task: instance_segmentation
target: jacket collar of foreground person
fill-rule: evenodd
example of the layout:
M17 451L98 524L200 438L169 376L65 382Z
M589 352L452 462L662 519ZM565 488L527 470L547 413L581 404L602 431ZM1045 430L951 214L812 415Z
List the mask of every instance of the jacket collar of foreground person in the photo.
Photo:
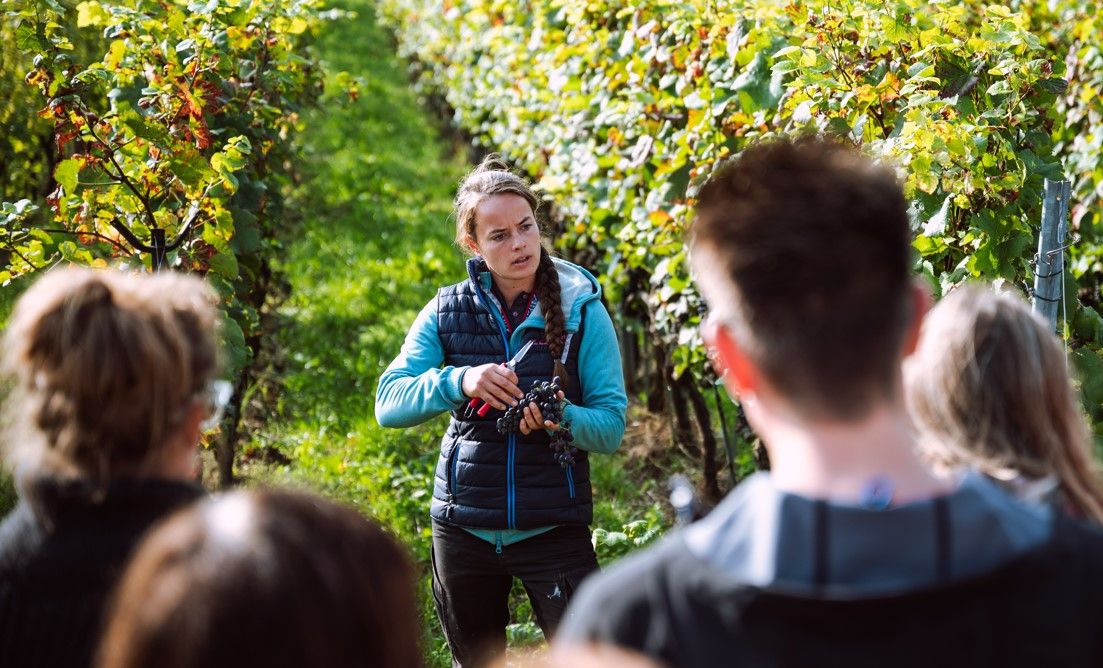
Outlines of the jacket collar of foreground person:
M205 490L197 483L181 478L114 477L102 485L80 478L39 477L26 482L22 500L48 533L69 524L88 523L93 516L115 517L154 518L159 517L203 495Z
M565 328L567 332L577 332L582 322L582 309L589 302L601 298L601 286L595 277L587 270L573 263L557 258L552 258L558 274L560 283L561 303L566 321ZM498 310L497 317L501 318L507 305L501 304L491 289L493 277L482 258L477 256L467 259L468 278L486 300L485 303ZM540 328L545 327L544 316L538 300L534 309L522 326Z

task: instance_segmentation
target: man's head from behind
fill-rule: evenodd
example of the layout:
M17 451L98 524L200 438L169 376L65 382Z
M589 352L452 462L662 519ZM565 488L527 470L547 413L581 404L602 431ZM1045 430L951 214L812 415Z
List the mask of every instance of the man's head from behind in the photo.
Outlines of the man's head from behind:
M694 274L710 307L710 318L721 326L741 355L778 394L808 417L847 420L859 419L880 401L892 399L899 386L900 358L915 310L909 273L911 237L903 192L892 170L876 164L848 145L819 137L764 142L746 149L737 159L718 170L701 189L691 235Z

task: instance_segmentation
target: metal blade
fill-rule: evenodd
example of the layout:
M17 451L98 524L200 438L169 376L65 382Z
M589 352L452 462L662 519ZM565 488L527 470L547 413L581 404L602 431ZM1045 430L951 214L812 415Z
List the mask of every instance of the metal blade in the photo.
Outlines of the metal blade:
M533 345L535 340L531 340L523 346L506 365L512 370L519 363Z

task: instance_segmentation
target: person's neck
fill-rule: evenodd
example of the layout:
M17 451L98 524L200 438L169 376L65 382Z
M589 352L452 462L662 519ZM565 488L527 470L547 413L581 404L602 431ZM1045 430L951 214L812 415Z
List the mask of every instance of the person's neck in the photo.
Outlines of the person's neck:
M535 282L535 276L517 280L505 279L495 275L493 277L494 285L497 289L505 301L504 307L509 307L517 298L522 292L529 293L533 291Z
M946 481L937 479L916 454L915 441L904 407L898 402L879 405L859 420L846 422L825 420L805 421L791 415L783 419L768 419L760 430L770 455L772 480L778 489L803 496L852 504L860 502L873 481L887 481L892 490L892 504L898 504L930 498L948 493L952 488Z

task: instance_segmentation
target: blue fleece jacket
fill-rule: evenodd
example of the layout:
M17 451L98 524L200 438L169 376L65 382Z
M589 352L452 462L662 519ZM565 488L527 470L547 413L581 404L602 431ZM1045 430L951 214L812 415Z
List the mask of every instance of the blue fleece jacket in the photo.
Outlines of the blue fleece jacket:
M708 516L681 532L690 550L700 558L742 582L760 587L783 587L796 591L818 591L817 586L843 596L891 595L937 584L943 576L937 571L939 537L934 501L928 499L880 510L835 503L826 504L821 541L829 567L827 582L815 585L815 562L817 514L815 500L778 490L768 473L758 473L741 482ZM993 570L1050 540L1052 525L1052 509L1025 503L1011 496L982 475L966 474L957 490L945 497L949 528L945 540L952 578L974 577Z

